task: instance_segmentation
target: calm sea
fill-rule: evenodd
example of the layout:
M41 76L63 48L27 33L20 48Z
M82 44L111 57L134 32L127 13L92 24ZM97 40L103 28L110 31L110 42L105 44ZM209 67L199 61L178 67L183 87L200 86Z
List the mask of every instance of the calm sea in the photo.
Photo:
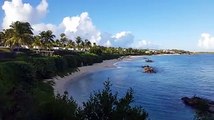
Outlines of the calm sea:
M149 114L149 118L152 120L192 120L195 114L194 110L184 105L180 99L184 96L191 96L195 95L207 98L214 100L214 55L208 54L200 54L198 55L181 55L159 56L145 56L148 58L153 60L153 63L146 63L143 57L137 57L130 61L124 61L116 63L117 68L106 69L106 70L96 72L83 76L77 80L67 84L67 90L80 105L82 102L87 100L92 92L103 88L103 82L109 78L109 79L113 85L112 88L113 92L117 91L120 97L124 95L127 89L132 88L134 89L134 105L141 105ZM157 74L149 74L143 73L143 69L140 67L144 65L151 65L157 70Z

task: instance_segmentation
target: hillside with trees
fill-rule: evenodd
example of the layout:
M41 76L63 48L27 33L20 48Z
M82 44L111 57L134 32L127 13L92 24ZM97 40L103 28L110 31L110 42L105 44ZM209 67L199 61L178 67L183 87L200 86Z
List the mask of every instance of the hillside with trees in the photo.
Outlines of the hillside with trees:
M134 98L132 89L128 90L123 98L118 98L116 94L112 93L110 87L111 85L108 81L104 83L104 88L102 91L98 91L93 94L87 102L83 103L82 107L78 106L76 102L71 98L68 97L68 93L66 92L62 95L54 95L53 89L54 81L45 81L45 79L50 79L56 76L64 76L72 73L78 71L78 67L90 65L104 61L102 60L116 59L122 56L133 55L173 54L187 54L191 53L187 51L171 50L157 50L139 49L115 47L107 47L101 46L96 43L91 43L90 40L81 38L81 36L77 36L74 40L69 39L64 33L61 33L58 39L51 30L41 31L38 35L34 35L31 25L27 22L20 22L18 21L11 24L9 28L0 32L0 46L1 44L0 53L0 120L15 120L19 119L24 120L62 120L60 119L66 120L70 119L79 120L119 120L117 119L125 120L142 120L147 119L148 115L143 108L130 105L133 101Z
M111 88L110 90L111 85L109 81L104 82L104 89L91 95L90 99L80 107L73 99L68 97L68 93L66 92L62 95L54 95L53 89L54 81L46 81L46 79L50 79L55 76L60 76L62 77L73 72L78 71L78 67L87 65L91 65L95 63L99 63L105 60L118 58L124 54L115 48L109 48L98 46L86 39L84 40L79 36L74 40L70 40L63 32L58 40L51 30L41 32L37 35L33 35L33 30L28 22L13 22L9 29L6 29L0 32L0 41L2 48L0 48L0 120L62 120L101 120L99 119L108 120L128 119L137 120L145 120L149 115L140 107L135 107L130 105L133 101L133 92L131 89L127 91L124 97L118 98L116 94L112 93Z

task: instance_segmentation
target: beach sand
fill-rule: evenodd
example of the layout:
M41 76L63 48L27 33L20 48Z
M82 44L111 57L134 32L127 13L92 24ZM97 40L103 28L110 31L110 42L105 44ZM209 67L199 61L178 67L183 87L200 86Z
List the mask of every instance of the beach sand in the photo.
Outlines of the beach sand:
M58 94L63 94L66 89L66 84L67 84L73 81L77 80L83 76L97 71L113 68L116 68L115 64L118 62L125 61L131 61L136 58L139 57L143 57L141 56L125 56L127 57L122 57L117 59L107 60L106 60L101 63L97 63L90 66L85 66L77 68L80 70L77 72L75 72L67 76L63 77L56 77L52 79L51 80L55 82L55 85L53 86L54 90L55 95L56 94L60 93Z
M65 85L69 82L76 80L82 76L90 73L97 72L95 71L103 70L111 68L115 68L116 66L114 64L122 60L123 59L114 59L110 60L106 60L101 63L97 63L90 66L85 66L77 68L80 70L77 72L75 72L67 76L63 77L56 77L52 79L55 83L56 84L52 87L54 88L54 93L56 94L60 93L58 94L63 94L65 90Z

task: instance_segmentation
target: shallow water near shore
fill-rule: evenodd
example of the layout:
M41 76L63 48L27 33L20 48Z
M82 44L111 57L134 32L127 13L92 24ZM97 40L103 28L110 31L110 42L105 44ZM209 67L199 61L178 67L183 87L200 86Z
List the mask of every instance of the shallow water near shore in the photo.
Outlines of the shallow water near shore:
M117 91L119 96L123 96L127 90L131 87L134 91L134 105L141 105L149 114L149 118L152 120L192 120L195 114L194 110L184 105L180 99L184 96L190 97L194 95L207 98L214 100L214 59L214 55L208 54L200 54L198 55L182 55L160 56L145 56L148 58L153 60L154 62L150 63L146 63L144 57L137 57L132 60L127 61L123 61L116 63L117 68L106 69L102 71L94 72L80 77L76 80L66 85L66 89L73 98L81 105L82 102L87 100L92 92L103 88L103 82L108 79L112 82L112 88L113 92ZM143 69L140 67L144 65L150 65L154 67L157 72L156 74L151 74L143 73Z

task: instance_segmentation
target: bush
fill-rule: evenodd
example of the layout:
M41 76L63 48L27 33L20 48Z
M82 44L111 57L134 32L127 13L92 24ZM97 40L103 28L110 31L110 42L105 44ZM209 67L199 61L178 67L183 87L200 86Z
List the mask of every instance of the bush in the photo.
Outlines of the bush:
M34 68L36 74L36 78L39 79L47 79L52 77L56 75L57 71L55 64L55 63L54 59L53 59L49 57L42 57L38 58L31 58L29 61L30 65L31 63Z
M42 100L39 109L39 119L44 119L44 120L48 119L55 120L61 119L68 120L66 119L79 120L145 120L148 116L148 114L140 107L133 107L130 105L133 101L133 92L131 89L127 92L125 96L119 99L118 100L117 94L113 94L111 90L110 91L110 86L111 86L109 81L108 81L104 83L105 88L101 91L95 92L90 98L87 102L83 103L83 107L79 108L75 101L71 98L68 97L68 93L66 92L61 96L62 95L57 95L57 96L48 100Z
M93 63L93 58L91 56L87 55L81 55L81 59L82 59L83 66L92 65Z
M118 54L102 54L101 56L103 60L117 59L118 58L122 56Z
M93 54L101 55L103 52L101 48L99 47L92 47L89 51L91 52L89 53L95 53Z
M25 62L21 61L8 61L10 62L5 62L0 64L0 80L11 81L15 84L15 83L17 84L21 82L22 84L22 82L27 83L32 83L32 82L34 78L34 76L33 67L29 64Z
M107 81L104 83L104 87L106 87L101 91L96 92L92 95L91 95L89 100L88 101L83 103L83 109L82 113L84 118L88 120L145 120L148 116L148 114L140 107L133 107L129 105L133 102L133 93L132 89L129 90L123 98L118 99L117 94L113 94L110 88L110 86L111 86L109 81Z
M102 58L99 56L95 54L91 53L83 53L82 52L81 57L83 61L83 65L91 65L95 63L99 63L102 62Z
M74 56L76 60L77 64L77 67L79 67L83 66L83 58L79 55L75 55L77 56Z
M103 60L101 56L96 55L94 58L94 63L99 63L103 62Z
M73 51L67 50L54 50L54 55L58 55L62 56L69 55L77 55L78 53Z
M15 61L11 61L9 62L1 63L0 66L0 119L11 119L9 120L18 119L23 119L28 117L31 116L29 110L30 112L33 107L32 106L32 98L30 94L30 90L33 86L34 80L34 76L33 67L29 64L25 62Z
M66 70L68 66L67 67L67 62L63 57L59 56L54 56L52 57L51 57L54 61L56 68L57 73L58 72L62 72Z
M45 120L77 120L78 118L77 119L78 108L76 103L72 98L68 98L68 95L65 91L65 94L61 96L61 95L58 94L55 98L43 104L42 105L40 109L40 119Z
M71 55L67 55L62 57L66 60L67 64L67 66L70 68L75 68L79 66L81 66L81 62L77 56Z

